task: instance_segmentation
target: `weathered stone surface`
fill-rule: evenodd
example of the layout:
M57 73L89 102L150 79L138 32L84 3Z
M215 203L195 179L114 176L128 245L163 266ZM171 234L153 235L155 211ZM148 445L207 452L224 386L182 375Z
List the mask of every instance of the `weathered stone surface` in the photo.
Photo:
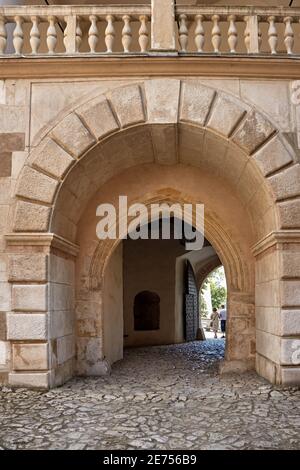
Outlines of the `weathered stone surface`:
M46 340L48 335L47 314L32 314L28 313L24 314L18 313L8 313L7 316L7 333L8 339L15 340Z
M24 150L25 144L25 133L11 132L9 133L0 133L0 153L7 152Z
M174 0L154 0L150 3L152 8L151 11L152 21L151 26L152 30L151 39L151 49L153 50L164 51L168 52L176 49L176 43L174 15Z
M11 308L11 286L6 282L0 282L0 312L3 311L1 312L9 311Z
M75 280L75 264L73 259L66 259L65 257L61 257L53 254L51 254L50 261L50 281L71 285L73 285Z
M50 311L50 330L51 338L57 338L63 336L71 335L74 331L75 323L74 312L70 311L62 310L64 311ZM78 326L78 320L77 323Z
M287 249L281 251L280 255L281 267L280 265L282 277L287 277L294 278L299 277L300 279L300 246L297 246L297 250L291 246L290 249L287 246Z
M53 310L69 310L74 308L74 286L67 286L69 285L50 283L50 308Z
M270 117L281 130L288 131L292 129L292 108L290 96L290 84L288 80L282 80L276 79L274 80L259 80L259 82L255 80L240 80L240 89L239 89L241 98L245 99L266 114Z
M20 387L25 387L41 389L48 389L49 385L50 372L38 373L15 373L11 372L13 373L9 373L9 381L10 385Z
M0 339L0 372L2 368L8 365L7 364L9 360L9 356L10 346L9 342L4 341Z
M74 374L74 359L71 359L66 362L58 366L53 370L54 369L51 370L50 381L50 386L53 387L59 387L69 380L71 379Z
M11 167L12 165L11 171L11 175L13 179L17 179L22 170L23 167L28 156L28 151L15 151L13 152L12 153L12 158Z
M208 127L221 134L226 136L229 136L247 110L247 107L242 107L240 103L236 100L228 98L221 94L219 94L208 122L207 127Z
M281 364L287 365L300 366L300 339L292 338L286 339L288 338L282 338L281 341Z
M213 89L201 85L196 81L185 81L182 87L181 105L180 120L183 121L188 122L202 126L204 125L212 104L214 98L216 93Z
M58 116L61 116L64 112L74 108L81 102L89 98L90 93L96 89L100 91L106 91L109 87L111 82L104 81L103 84L99 81L74 81L71 79L64 81L38 81L31 84L31 129L30 136L32 144L35 144L45 132L51 123L57 122Z
M22 282L23 281L32 281L45 282L47 279L47 269L48 257L43 254L31 253L25 254L19 253L21 254L12 254L9 258L9 280Z
M298 307L300 303L300 280L296 279L290 280L286 280L286 279L281 281L281 298L282 306L288 307L290 306L294 306Z
M48 370L48 344L13 344L12 352L13 362L12 366L14 370Z
M75 342L73 334L68 336L65 336L57 339L57 361L59 365L67 361L73 357L74 357L75 353Z
M38 147L38 151L33 153L31 160L33 166L37 167L50 174L57 178L62 178L69 169L74 162L74 158L73 158L51 139L47 139Z
M279 366L270 360L261 355L257 353L256 354L256 369L258 373L259 374L263 377L265 378L272 383L275 383L278 376L278 370Z
M108 373L109 367L106 362L103 361L102 346L102 339L96 337L88 338L81 337L77 339L76 347L77 345L77 362L76 366L78 375L102 375Z
M180 82L179 80L171 79L158 79L154 80L147 80L145 83L145 90L148 119L149 123L160 124L167 123L165 124L176 123L178 120L178 108L179 104Z
M12 309L16 311L47 311L48 298L47 297L47 285L13 285L12 290Z
M282 310L281 313L281 329L282 335L290 336L295 335L299 335L300 337L300 309L294 310L290 310L286 309L288 310Z
M26 111L25 104L23 101L22 106L6 106L0 105L0 126L1 132L9 133L16 132L25 132L26 128Z
M269 359L275 363L279 364L280 362L281 341L281 337L264 332L260 330L256 330L256 347L257 353Z
M76 110L76 113L80 115L88 127L98 140L105 137L111 133L119 129L118 123L116 121L108 101L105 96L100 96L87 103Z
M264 146L255 153L253 157L264 175L267 175L285 166L293 161L292 153L291 149L288 149L286 145L284 145L280 137L278 135L273 138Z
M286 201L278 204L280 219L281 228L300 228L300 200L298 199L296 200Z
M17 195L25 198L30 199L36 200L41 202L50 203L53 201L56 190L58 186L58 182L55 180L27 166L25 166L21 180L17 190Z
M153 141L153 145L155 157L155 161L160 164L177 164L177 133L176 129L174 125L153 125L151 128L151 132Z
M6 314L5 312L1 312L0 315L0 341L5 341L7 337L6 318Z
M255 324L257 329L274 335L281 336L282 326L281 312L280 307L256 307L255 312Z
M262 144L275 130L273 126L262 114L253 111L248 113L245 120L243 121L241 125L235 133L232 140L238 145L245 150L246 153L250 154Z
M0 177L7 177L11 176L12 168L12 153L10 152L4 152L0 153Z
M275 307L280 306L280 291L279 293L280 282L276 279L269 281L257 284L256 283L255 296L255 302L257 306L268 307Z
M288 386L295 386L299 385L300 379L300 367L288 368L283 367L281 372L282 376L282 381L283 385Z
M143 122L145 121L145 117L140 87L137 85L131 85L113 90L108 96L117 115L119 121L121 125L121 127L125 127Z
M14 225L15 231L20 232L34 231L39 232L46 231L48 227L49 220L50 214L51 209L48 207L23 201L18 201L16 209L15 217L15 221Z
M269 178L270 183L276 200L281 200L297 196L300 194L300 165L298 164L292 166Z
M82 123L79 118L75 113L72 113L67 116L55 127L51 133L51 137L59 143L64 148L75 157L78 158L86 151L96 142L94 138L87 129Z

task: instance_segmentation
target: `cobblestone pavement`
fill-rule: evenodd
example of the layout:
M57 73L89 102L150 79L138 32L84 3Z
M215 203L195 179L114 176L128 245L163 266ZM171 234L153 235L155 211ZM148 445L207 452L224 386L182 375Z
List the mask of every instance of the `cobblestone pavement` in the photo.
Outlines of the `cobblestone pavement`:
M189 343L190 344L131 349L125 352L125 359L115 365L111 377L74 379L62 387L46 392L30 391L23 389L11 390L5 386L0 393L0 447L6 449L168 449L300 449L300 390L273 387L254 373L219 377L218 372L218 363L223 354L223 340Z

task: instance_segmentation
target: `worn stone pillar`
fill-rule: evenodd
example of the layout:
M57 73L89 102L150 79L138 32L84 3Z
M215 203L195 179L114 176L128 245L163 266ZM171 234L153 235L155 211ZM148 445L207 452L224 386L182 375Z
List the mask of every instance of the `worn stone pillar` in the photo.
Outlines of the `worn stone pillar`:
M31 234L22 233L8 235L7 240L9 259L9 280L12 290L12 302L11 311L7 316L7 338L10 342L12 351L11 370L9 374L9 385L47 389L54 386L60 385L73 375L75 350L74 331L74 277L75 257L77 253L77 246L63 239L52 234Z
M175 31L175 11L174 0L152 0L152 11L151 34L151 49L156 52L175 52L176 48Z
M255 365L255 323L254 298L252 294L240 292L233 292L229 289L227 308L226 344L225 359L221 365L221 373L232 372L242 372L250 369L254 369Z
M299 385L300 381L300 232L296 230L285 230L278 232L274 232L255 247L256 263L256 366L258 373L274 383L286 385Z

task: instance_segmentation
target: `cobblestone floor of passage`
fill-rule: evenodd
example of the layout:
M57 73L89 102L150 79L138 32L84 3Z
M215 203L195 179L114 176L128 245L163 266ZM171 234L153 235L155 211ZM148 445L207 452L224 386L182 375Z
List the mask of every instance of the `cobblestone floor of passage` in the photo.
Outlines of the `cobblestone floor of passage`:
M0 448L5 449L170 449L300 449L300 390L296 388L283 388L272 386L253 372L243 374L219 376L218 365L224 353L224 340L210 339L204 342L195 342L186 344L127 349L123 360L114 365L111 375L106 377L76 378L59 388L46 392L0 387Z

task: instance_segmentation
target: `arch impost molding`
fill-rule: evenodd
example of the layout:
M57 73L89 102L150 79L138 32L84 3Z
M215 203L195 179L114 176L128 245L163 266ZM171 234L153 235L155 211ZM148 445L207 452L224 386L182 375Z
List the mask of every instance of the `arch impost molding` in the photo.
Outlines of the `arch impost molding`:
M7 246L34 246L54 248L67 254L76 257L79 251L79 247L77 244L73 243L66 239L53 233L10 233L5 236Z
M279 244L292 243L296 243L300 244L300 230L282 230L278 231L274 231L270 233L252 247L253 256L257 256L264 252L273 246Z

